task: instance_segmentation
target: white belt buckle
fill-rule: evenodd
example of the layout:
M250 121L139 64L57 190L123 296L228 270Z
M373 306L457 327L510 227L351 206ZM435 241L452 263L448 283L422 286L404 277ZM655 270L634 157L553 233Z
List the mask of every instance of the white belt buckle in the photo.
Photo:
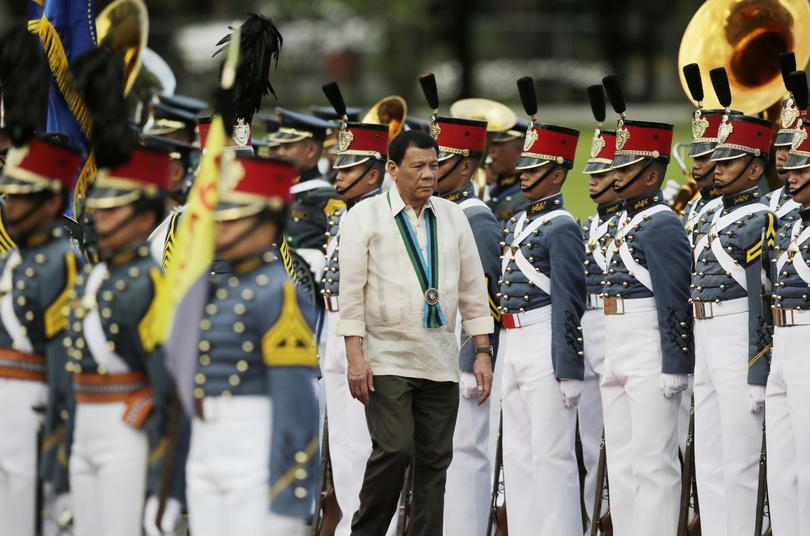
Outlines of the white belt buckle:
M772 307L773 316L773 320L774 326L781 327L790 327L795 325L793 310L780 307Z

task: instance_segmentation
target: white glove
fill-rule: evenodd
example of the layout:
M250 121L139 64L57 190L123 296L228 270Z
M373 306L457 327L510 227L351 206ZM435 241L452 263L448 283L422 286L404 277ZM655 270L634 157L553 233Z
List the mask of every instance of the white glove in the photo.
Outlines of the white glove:
M676 394L686 390L688 386L688 374L672 374L662 373L661 375L660 384L661 390L665 398L669 399Z
M756 413L764 408L766 395L766 386L758 385L749 385L749 408L752 413Z
M575 379L560 379L560 389L561 397L564 407L568 409L575 408L578 404L581 395L583 390L583 381Z
M166 501L163 514L158 527L156 520L159 504L159 498L153 495L148 497L144 509L143 526L147 536L166 536L174 533L181 514L181 506L178 500L170 497Z
M459 384L460 396L465 399L478 399L480 395L478 389L475 375L471 372L462 371L460 375Z

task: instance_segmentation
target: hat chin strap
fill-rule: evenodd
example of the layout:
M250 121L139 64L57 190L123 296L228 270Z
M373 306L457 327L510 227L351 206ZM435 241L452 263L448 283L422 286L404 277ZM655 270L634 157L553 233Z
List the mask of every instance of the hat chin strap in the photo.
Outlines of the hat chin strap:
M614 182L612 180L607 186L600 191L595 194L591 195L590 196L591 199L595 201L596 200L603 195L614 188L613 187Z
M437 183L437 184L442 182L444 180L456 170L463 160L463 159L464 158L460 157L456 160L456 163L444 174L440 177L438 178Z
M551 164L546 172L541 175L535 182L526 188L520 188L524 192L528 192L532 190L536 187L548 177L556 168L556 164Z
M111 229L103 233L100 233L96 231L95 235L97 239L107 239L115 235L125 228L125 227L143 213L143 210L133 207L133 211L128 217L124 219Z
M748 169L750 165L754 159L754 155L747 156L748 161L741 171L737 175L736 177L729 182L723 185L718 187L721 191L727 188L738 181Z
M788 194L792 197L801 192L809 186L810 186L810 179L807 179L804 184L795 189L788 189Z
M239 243L245 239L258 229L263 222L262 217L256 217L254 223L223 246L216 249L216 254L221 257L225 253L229 251Z
M349 185L345 188L338 190L337 189L337 193L342 195L344 193L349 191L361 181L373 167L376 161L372 158L369 162L362 174ZM354 196L346 201L351 201L360 196Z
M37 211L49 200L52 195L57 195L52 193L51 196L41 195L46 192L44 191L31 194L31 197L34 201L33 205L21 215L13 219L7 219L4 212L4 221L7 226L14 226L19 224L30 218Z
M613 186L613 190L618 193L622 192L626 190L638 180L647 171L654 161L651 157L641 168L628 182L621 186L616 186L615 181Z
M693 179L698 183L706 178L715 171L716 167L716 163L712 165L712 166L709 170L702 174L703 175L694 176L694 172L693 175Z

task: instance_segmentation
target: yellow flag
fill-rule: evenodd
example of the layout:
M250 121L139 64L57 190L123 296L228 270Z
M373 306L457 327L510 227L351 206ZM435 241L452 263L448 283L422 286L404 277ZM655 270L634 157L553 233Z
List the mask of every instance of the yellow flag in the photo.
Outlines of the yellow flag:
M190 288L199 278L208 274L214 257L215 245L215 225L213 214L218 202L218 194L221 158L226 140L226 136L222 119L218 114L211 123L199 171L188 197L187 204L179 223L173 250L172 260L166 268L164 289L158 297L160 301L155 320L156 340L164 342L170 331L175 309Z

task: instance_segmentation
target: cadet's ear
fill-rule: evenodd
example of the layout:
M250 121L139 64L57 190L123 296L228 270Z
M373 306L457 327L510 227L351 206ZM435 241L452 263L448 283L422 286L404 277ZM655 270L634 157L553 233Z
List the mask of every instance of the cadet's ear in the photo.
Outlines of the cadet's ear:
M753 182L758 180L764 173L765 166L763 162L759 159L754 159L749 167L748 172L748 180Z
M553 173L551 178L551 182L556 185L562 183L565 178L567 173L565 169L559 166Z
M367 185L373 186L378 184L380 179L380 170L376 164L369 171L366 175L365 181Z
M656 184L660 184L661 176L658 166L652 165L649 169L645 181L645 185L650 186Z
M461 171L465 176L473 173L475 166L475 161L471 158L464 158L464 159L461 165Z

